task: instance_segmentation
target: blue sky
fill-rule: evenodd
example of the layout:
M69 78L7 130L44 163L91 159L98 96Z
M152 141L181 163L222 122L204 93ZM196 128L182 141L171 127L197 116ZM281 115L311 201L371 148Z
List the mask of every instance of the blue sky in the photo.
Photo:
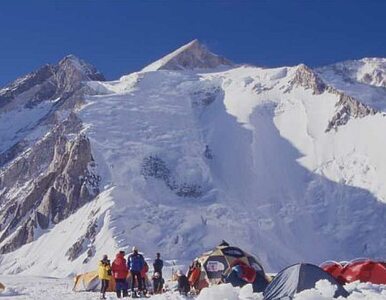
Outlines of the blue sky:
M0 85L4 85L20 76L33 70L46 63L55 63L67 54L72 53L93 64L105 74L108 79L115 79L123 75L139 69L193 39L197 38L207 45L213 52L220 54L237 63L248 63L265 66L293 65L301 63L316 66L343 60L371 56L386 56L386 0L233 0L178 0L174 1L160 0L147 1L143 0L91 0L87 1L77 0L2 0L0 5Z

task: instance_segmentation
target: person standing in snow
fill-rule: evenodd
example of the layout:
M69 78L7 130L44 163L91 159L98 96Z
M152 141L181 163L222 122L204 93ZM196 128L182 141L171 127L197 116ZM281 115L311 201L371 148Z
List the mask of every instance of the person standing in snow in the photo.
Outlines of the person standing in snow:
M153 290L154 294L161 294L163 292L164 280L158 272L155 272L152 278L153 282Z
M107 290L109 285L109 281L111 280L112 271L111 269L110 262L107 255L103 255L103 259L99 262L98 267L98 276L101 282L101 299L106 299L105 294Z
M147 272L149 271L149 267L146 261L144 259L144 264L141 270L141 276L143 292L145 295L147 292L146 282L147 276Z
M157 271L162 279L163 260L160 257L160 253L157 253L156 256L156 258L153 264L154 271L154 275Z
M124 257L125 253L124 251L120 251L116 256L116 257L112 265L112 270L113 274L116 284L116 292L117 298L121 298L121 295L126 298L128 295L128 284L127 280L128 272L128 268L126 263L126 259Z
M137 281L138 287L138 291L142 291L142 284L141 271L144 266L144 260L143 255L139 254L138 249L134 246L132 249L133 252L128 256L127 264L130 271L131 277L131 287L132 295L135 296L134 288L135 286L135 281Z
M181 296L182 295L187 296L187 295L190 291L190 287L189 282L187 276L183 274L181 270L178 270L176 276L177 274L178 282L178 290Z
M199 280L201 273L201 265L197 258L195 259L191 265L189 267L188 275L187 275L190 286L195 288L197 290L198 288Z

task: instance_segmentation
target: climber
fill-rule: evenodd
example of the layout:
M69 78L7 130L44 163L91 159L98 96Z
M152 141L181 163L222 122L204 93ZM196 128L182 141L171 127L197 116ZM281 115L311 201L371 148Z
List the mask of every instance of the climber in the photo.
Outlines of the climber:
M109 282L111 279L112 272L110 264L110 260L109 260L107 255L103 255L103 259L99 262L98 267L98 276L101 282L101 294L100 298L102 299L106 299L105 294L108 288L109 284Z
M149 267L146 261L144 259L144 263L140 273L141 273L142 287L143 294L146 295L147 293L146 278L147 280L147 272L149 271Z
M181 270L178 270L176 276L177 274L178 282L178 290L181 296L182 295L187 296L187 295L190 291L190 287L188 279L182 272Z
M143 255L139 254L138 249L134 246L132 249L133 252L128 256L127 265L131 275L131 288L132 296L136 296L134 289L135 285L135 281L137 281L138 287L138 291L141 292L142 290L142 284L141 271L144 266L144 260Z
M153 265L154 271L154 275L157 271L162 279L163 260L160 257L160 253L157 253L156 255L156 259L154 261Z
M161 276L159 272L155 272L152 278L153 282L153 288L154 294L161 294L163 291L163 287L165 282L164 280Z
M121 298L121 295L126 298L128 295L128 284L127 280L128 272L128 268L126 264L126 261L124 257L125 253L124 251L120 251L116 256L116 257L112 265L112 270L113 274L116 284L116 290L117 298Z

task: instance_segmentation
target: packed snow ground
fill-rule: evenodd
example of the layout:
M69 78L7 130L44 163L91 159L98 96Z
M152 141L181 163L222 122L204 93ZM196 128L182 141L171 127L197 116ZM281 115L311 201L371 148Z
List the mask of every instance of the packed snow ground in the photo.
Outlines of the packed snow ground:
M99 299L99 292L83 292L77 293L72 291L73 281L70 279L61 279L45 277L21 276L0 276L0 281L6 285L6 290L0 294L0 299L19 300L55 300L59 299L66 300L92 300ZM228 284L218 286L214 286L203 290L196 300L218 300L222 299L233 300L263 300L263 294L253 294L251 284L241 288L235 288ZM386 286L375 285L355 282L344 287L352 294L346 299L353 300L379 300L386 299ZM325 281L321 281L316 284L316 288L304 291L296 295L295 300L330 300L335 291L335 287ZM166 294L153 296L149 299L160 300L178 300L187 298L181 296L176 292L167 292ZM114 293L108 293L106 298L110 300L117 299Z

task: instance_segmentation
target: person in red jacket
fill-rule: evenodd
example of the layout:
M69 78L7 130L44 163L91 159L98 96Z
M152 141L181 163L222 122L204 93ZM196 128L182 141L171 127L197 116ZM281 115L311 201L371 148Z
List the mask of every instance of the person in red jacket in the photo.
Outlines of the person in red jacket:
M140 274L141 272L141 276L142 284L143 294L146 295L147 291L146 283L147 275L148 270L149 272L149 267L146 261L144 261L144 264L142 268Z
M116 283L116 293L118 298L121 298L121 293L123 297L128 297L128 284L127 279L128 273L128 269L126 261L127 260L123 257L125 256L125 252L124 251L120 251L116 256L115 260L113 261L111 269Z

